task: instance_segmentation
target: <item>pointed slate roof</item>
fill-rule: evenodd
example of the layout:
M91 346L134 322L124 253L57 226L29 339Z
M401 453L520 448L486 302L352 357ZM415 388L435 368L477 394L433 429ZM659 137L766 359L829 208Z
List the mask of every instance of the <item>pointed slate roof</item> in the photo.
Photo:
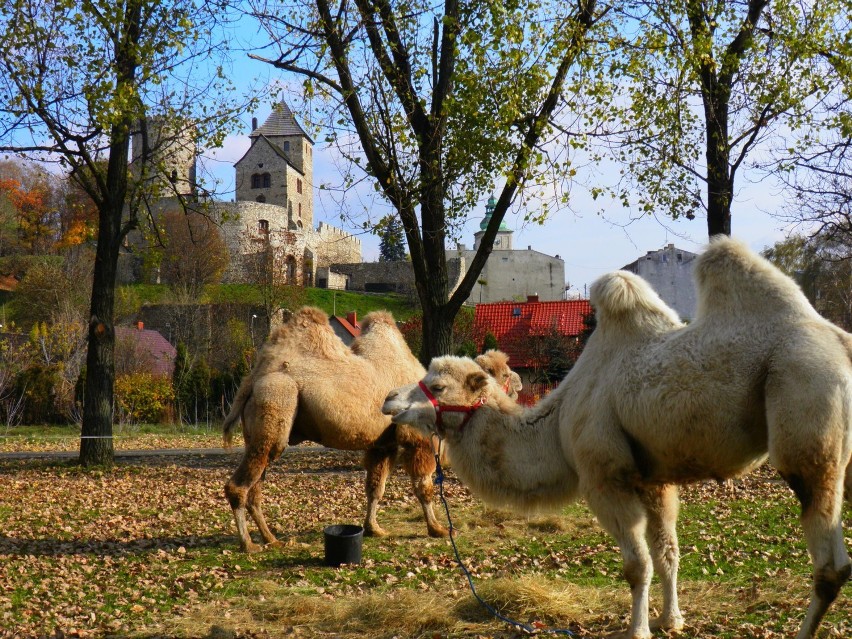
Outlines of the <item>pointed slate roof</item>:
M296 120L292 112L285 102L282 101L274 107L271 113L263 125L260 126L249 134L250 139L260 136L272 137L289 136L305 136L313 145L313 140L305 132Z

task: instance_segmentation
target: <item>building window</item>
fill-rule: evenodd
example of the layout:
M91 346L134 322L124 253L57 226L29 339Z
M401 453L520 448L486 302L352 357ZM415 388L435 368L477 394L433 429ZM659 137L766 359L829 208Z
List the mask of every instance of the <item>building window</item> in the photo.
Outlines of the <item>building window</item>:
M297 179L297 184L296 182L297 189L297 193L300 194L303 192L302 189L302 183L301 179Z
M298 217L301 218L302 216L302 202L298 203Z
M283 144L283 148L284 152L289 154L290 150L290 142L288 141L284 141Z
M262 220L259 220L259 229L261 233L268 233L269 231L269 221L264 219L260 219Z
M257 202L260 203L265 203L266 201L266 197L263 195L259 195L256 199Z
M263 188L269 188L271 185L271 175L268 173L264 173L262 176L262 182Z
M262 187L261 186L261 176L258 174L252 174L251 179L251 188L253 189Z

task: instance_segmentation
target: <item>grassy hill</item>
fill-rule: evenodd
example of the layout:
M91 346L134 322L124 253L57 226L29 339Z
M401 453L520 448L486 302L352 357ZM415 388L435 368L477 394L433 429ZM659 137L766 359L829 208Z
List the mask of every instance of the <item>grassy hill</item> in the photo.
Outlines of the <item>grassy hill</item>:
M315 288L304 288L305 304L319 307L330 315L344 316L354 310L360 318L372 310L389 310L398 321L404 321L418 310L416 304L404 296L391 294L371 294ZM236 303L261 304L261 294L256 286L245 284L221 284L207 287L202 301L209 303ZM165 285L150 285L140 284L121 287L122 291L137 298L140 303L164 303L168 301L169 291Z

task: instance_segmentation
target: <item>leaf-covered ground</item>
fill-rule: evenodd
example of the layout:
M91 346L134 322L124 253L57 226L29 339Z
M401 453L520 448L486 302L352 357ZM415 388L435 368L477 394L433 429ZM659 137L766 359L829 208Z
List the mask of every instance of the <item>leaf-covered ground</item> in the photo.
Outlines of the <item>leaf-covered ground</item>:
M323 566L323 527L338 523L361 524L364 509L363 472L358 454L296 446L269 469L264 497L268 519L287 545L248 557L238 551L232 517L221 488L238 461L238 453L121 457L113 471L86 471L58 459L0 460L0 637L265 637L349 638L360 637L518 637L523 633L487 615L476 602L456 564L449 541L425 538L425 525L405 476L398 470L389 483L379 520L392 536L364 539L362 564L333 569ZM681 604L688 623L683 638L737 637L772 639L794 635L808 601L810 566L801 536L795 499L769 468L731 486L708 484L685 489L679 528L682 548ZM534 625L567 628L579 637L603 637L624 629L630 606L617 549L583 505L570 506L564 513L528 519L482 507L449 473L445 486L461 552L484 599L506 615ZM852 637L852 585L846 585L824 624L820 637ZM847 547L852 548L852 507L844 509ZM654 587L651 604L659 606L659 591Z

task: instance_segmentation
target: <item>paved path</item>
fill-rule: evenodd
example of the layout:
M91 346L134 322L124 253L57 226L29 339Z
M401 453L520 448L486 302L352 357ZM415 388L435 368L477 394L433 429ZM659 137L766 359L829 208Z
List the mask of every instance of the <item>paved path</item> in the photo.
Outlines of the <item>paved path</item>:
M114 450L114 458L162 457L195 455L200 456L237 456L243 453L243 447L236 447L227 449L221 448L191 448L169 449L136 449ZM79 451L13 451L11 452L0 452L0 460L7 459L36 459L43 458L70 459L79 457ZM288 447L284 453L296 451L312 452L324 450L333 450L322 446L314 445Z

